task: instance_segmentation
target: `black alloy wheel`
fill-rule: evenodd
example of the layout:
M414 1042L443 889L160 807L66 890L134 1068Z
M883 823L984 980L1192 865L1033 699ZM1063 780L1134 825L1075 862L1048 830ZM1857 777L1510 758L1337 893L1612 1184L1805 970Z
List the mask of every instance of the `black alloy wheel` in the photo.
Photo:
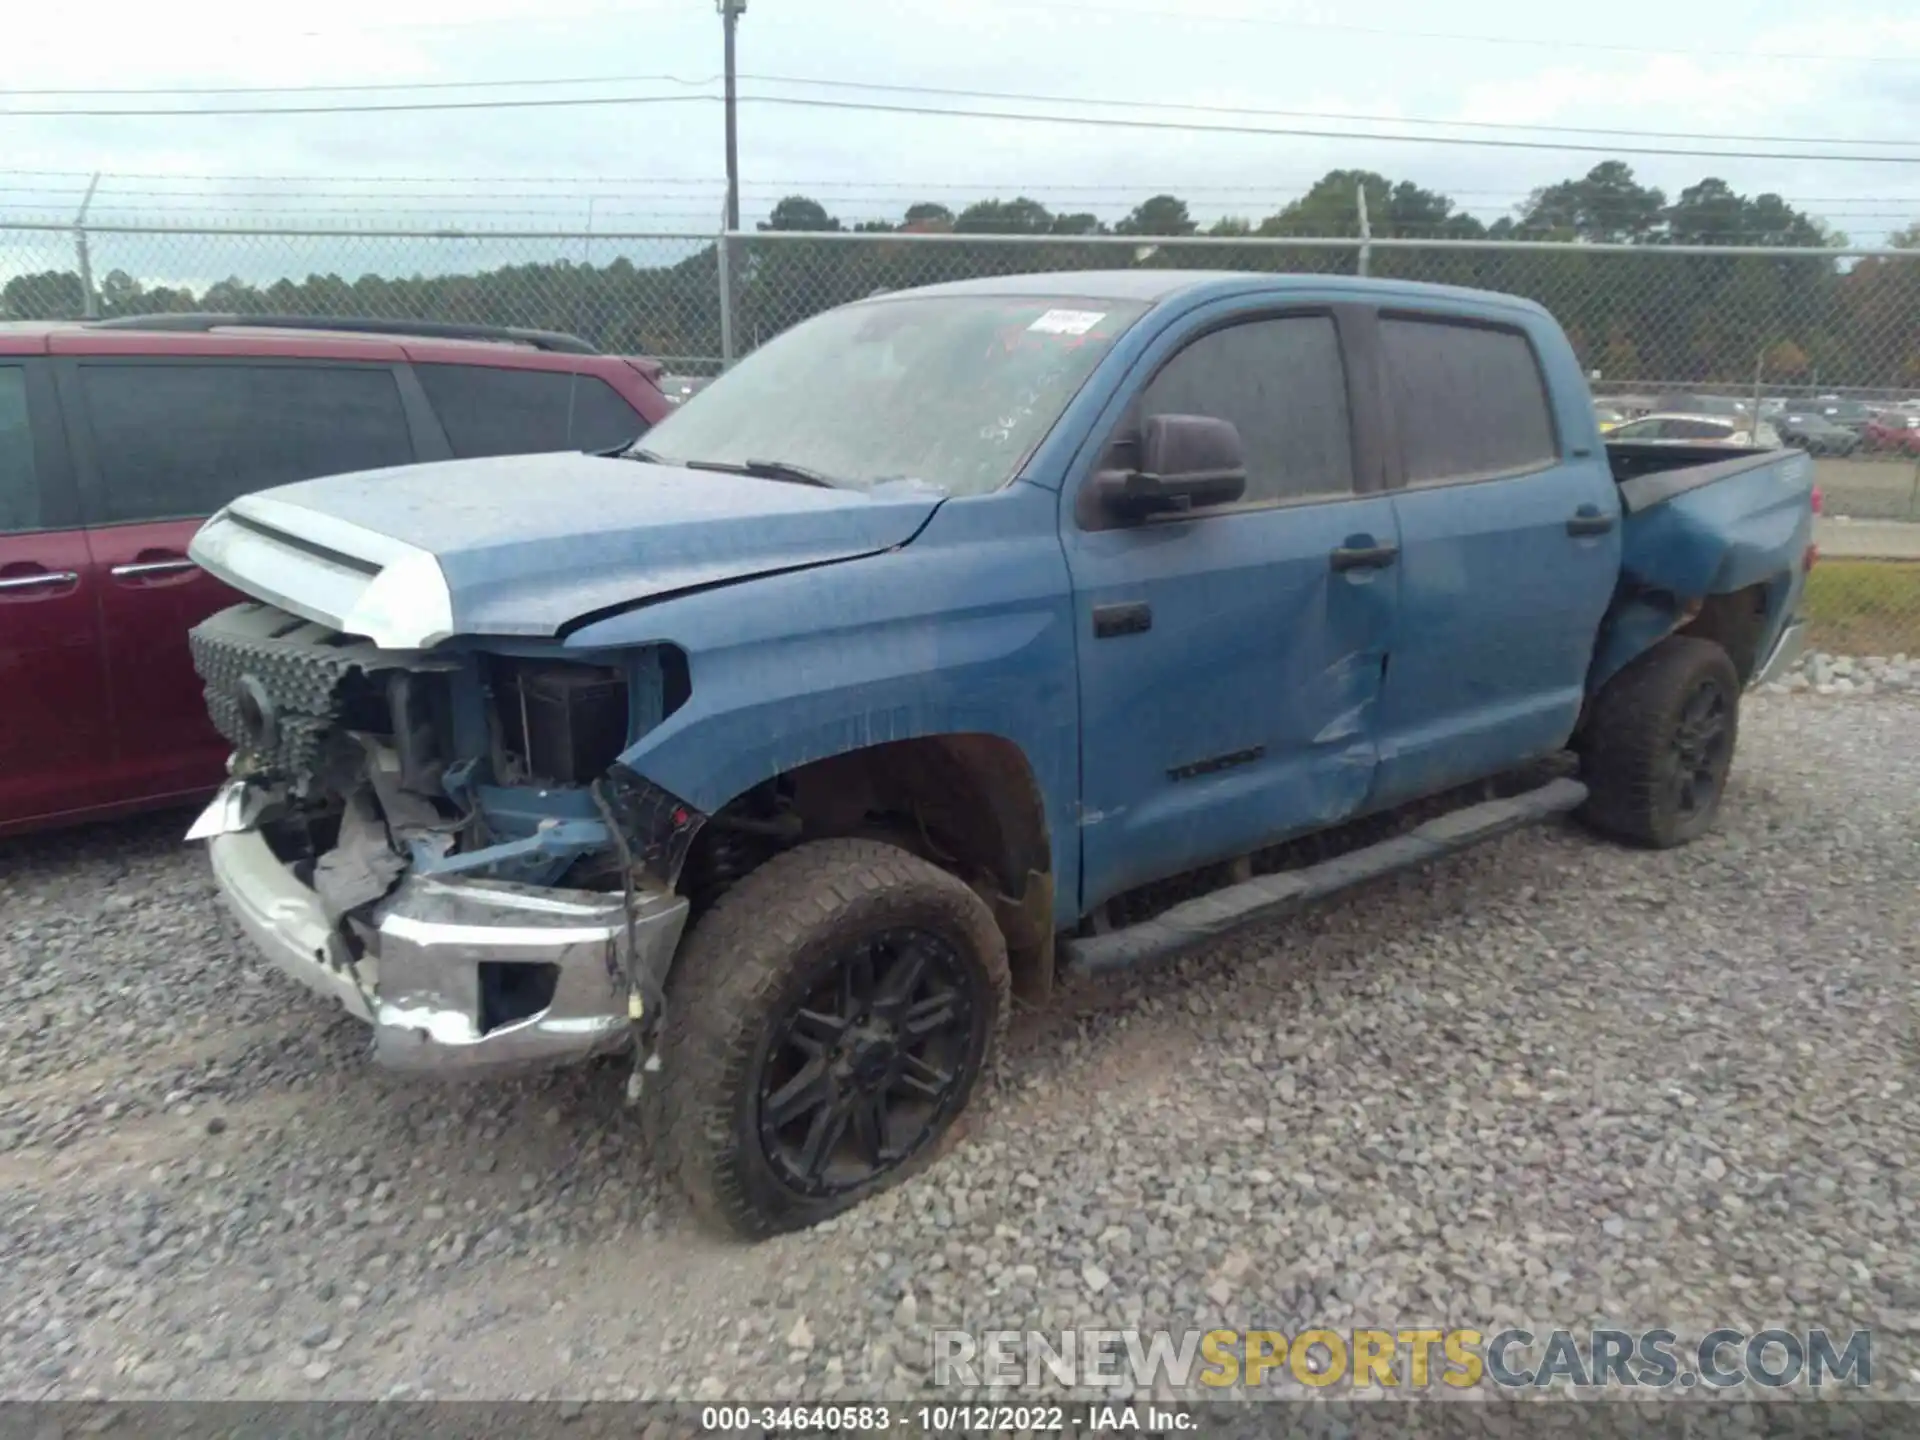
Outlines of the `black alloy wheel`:
M1722 801L1737 742L1741 677L1726 649L1702 636L1674 635L1658 643L1604 683L1576 740L1589 793L1580 813L1589 824L1617 838L1653 848L1668 848L1696 839L1710 827Z
M785 1185L808 1197L833 1196L859 1188L908 1159L931 1140L961 1094L975 1002L965 970L951 942L929 931L901 928L854 940L831 958L812 990L780 1017L760 1068L758 1131L767 1162Z
M694 925L673 964L656 1076L644 1111L662 1167L676 1174L701 1217L740 1236L756 1238L813 1225L908 1177L940 1154L984 1073L1011 1001L1006 942L986 902L964 880L897 845L870 838L811 841L775 856L736 882Z
M1734 703L1722 688L1718 675L1705 675L1683 702L1680 718L1673 732L1669 779L1676 814L1689 820L1716 805L1727 772L1731 751L1731 711Z

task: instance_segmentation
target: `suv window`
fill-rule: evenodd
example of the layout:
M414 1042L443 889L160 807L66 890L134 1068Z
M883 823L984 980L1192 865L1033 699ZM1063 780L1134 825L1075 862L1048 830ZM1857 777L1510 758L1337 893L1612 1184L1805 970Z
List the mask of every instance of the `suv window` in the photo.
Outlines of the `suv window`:
M243 493L318 476L412 462L413 451L398 386L387 367L149 362L87 363L78 372L97 450L99 492L85 496L87 522L94 524L204 517Z
M1175 355L1148 385L1138 408L1139 420L1166 414L1204 415L1229 420L1239 429L1247 454L1248 482L1243 503L1256 504L1318 496L1347 495L1353 489L1350 429L1344 368L1335 322L1328 316L1300 315L1245 322L1201 336Z
M29 425L24 366L0 364L0 534L25 532L39 527L41 519L32 437Z
M415 371L440 418L455 457L466 458L572 450L598 451L633 442L648 429L648 422L604 380L594 376L559 371L416 362Z
M1546 388L1529 341L1518 331L1435 319L1382 316L1380 329L1388 374L1389 398L1396 414L1409 484L1474 480L1537 468L1555 459L1556 447Z

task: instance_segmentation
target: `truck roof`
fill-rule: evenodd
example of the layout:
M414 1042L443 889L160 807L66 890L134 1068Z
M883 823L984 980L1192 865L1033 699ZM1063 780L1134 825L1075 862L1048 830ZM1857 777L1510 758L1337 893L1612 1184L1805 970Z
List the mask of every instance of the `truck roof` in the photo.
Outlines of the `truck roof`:
M1270 273L1218 270L1129 269L1039 272L972 278L872 296L874 303L902 295L1036 295L1136 301L1154 304L1179 296L1203 293L1210 297L1288 289L1351 292L1356 299L1440 297L1544 314L1543 308L1519 295L1396 279L1304 273Z

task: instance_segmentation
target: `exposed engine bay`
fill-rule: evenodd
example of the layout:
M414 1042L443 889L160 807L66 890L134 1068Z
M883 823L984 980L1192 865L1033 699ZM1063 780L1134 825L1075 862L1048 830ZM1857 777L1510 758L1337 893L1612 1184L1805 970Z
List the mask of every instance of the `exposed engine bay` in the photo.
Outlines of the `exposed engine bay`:
M684 703L688 693L686 658L670 646L623 654L613 663L467 650L392 652L260 603L221 611L191 632L192 649L214 723L235 748L231 771L248 796L249 818L298 882L311 888L355 955L371 941L376 906L407 876L469 879L628 896L641 868L660 886L672 887L705 818L615 763L632 740ZM551 997L552 976L505 973L483 975L482 1004L504 1022L540 1010ZM657 993L664 976L636 976L636 988Z
M192 632L193 651L215 725L234 746L233 776L261 785L278 796L276 830L323 878L348 868L336 852L356 845L375 820L398 860L434 872L486 875L532 884L581 883L571 868L609 843L593 790L629 742L684 701L687 692L685 658L666 647L623 657L620 665L475 652L389 652L264 605L248 603L219 613ZM340 889L342 914L372 896Z

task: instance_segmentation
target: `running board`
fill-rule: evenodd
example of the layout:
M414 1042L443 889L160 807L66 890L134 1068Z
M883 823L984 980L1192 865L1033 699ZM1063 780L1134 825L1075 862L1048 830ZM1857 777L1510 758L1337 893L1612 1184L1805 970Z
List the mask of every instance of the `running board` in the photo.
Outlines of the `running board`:
M1149 921L1107 933L1064 941L1064 970L1074 976L1098 975L1164 959L1204 944L1251 923L1272 919L1349 887L1465 849L1474 844L1576 808L1587 798L1587 787L1575 779L1561 778L1513 797L1479 803L1426 822L1404 834L1312 866L1265 875L1182 902Z

